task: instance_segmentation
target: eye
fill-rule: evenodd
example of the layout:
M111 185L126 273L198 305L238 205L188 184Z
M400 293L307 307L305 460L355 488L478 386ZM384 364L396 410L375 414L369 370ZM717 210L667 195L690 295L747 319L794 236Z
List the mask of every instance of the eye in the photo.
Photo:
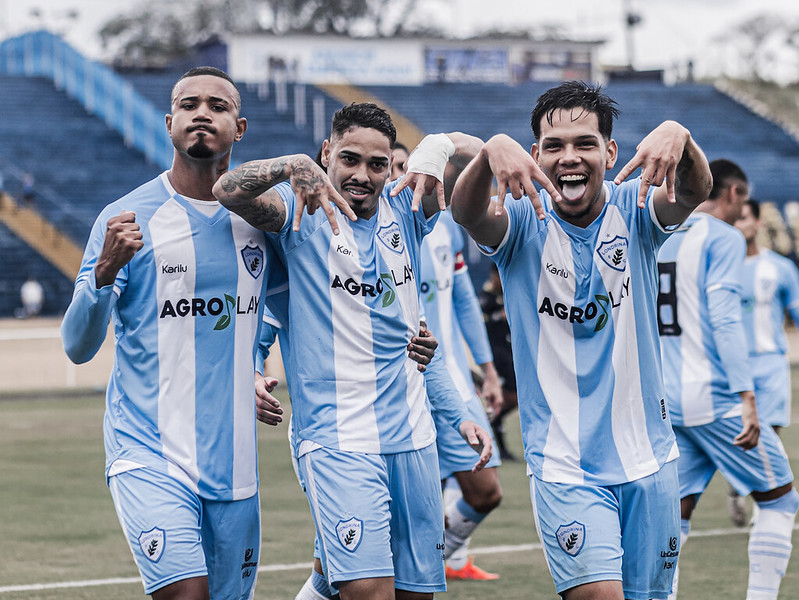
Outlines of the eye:
M384 162L371 162L371 167L374 171L379 173L384 171L388 168L388 164Z

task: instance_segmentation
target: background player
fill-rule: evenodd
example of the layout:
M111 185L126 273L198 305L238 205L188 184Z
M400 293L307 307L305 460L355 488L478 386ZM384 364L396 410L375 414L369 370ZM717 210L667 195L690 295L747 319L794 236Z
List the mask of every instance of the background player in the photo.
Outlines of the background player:
M667 400L680 452L678 463L681 506L681 535L683 543L688 536L692 511L717 469L742 496L751 494L761 511L750 533L749 550L750 571L747 597L751 600L775 599L791 553L791 537L799 496L792 486L793 478L785 451L771 426L759 424L745 334L741 321L741 277L745 253L744 236L733 227L749 194L746 177L739 167L727 159L710 162L713 179L711 195L663 246L659 255L660 287L658 313Z
M421 302L430 328L436 335L450 375L473 421L490 430L490 426L482 401L476 392L464 345L465 340L483 376L482 396L492 413L501 410L502 393L478 302L463 255L463 234L448 211L443 211L430 234L423 240L421 260ZM458 484L445 486L445 544L446 574L449 579L495 580L498 575L487 572L474 565L468 554L469 541L474 529L501 503L502 493L498 473L500 458L495 455L480 472L472 473L472 451L456 431L443 421L443 415L434 410L437 434L436 440L442 481L452 477Z
M146 593L157 599L249 598L253 595L261 544L253 380L253 353L257 343L270 249L262 232L221 208L210 190L218 177L228 169L233 144L241 139L248 123L240 114L240 96L232 80L220 70L204 66L185 73L174 86L166 126L175 147L172 168L104 209L93 226L75 286L74 296L61 325L66 354L77 364L90 360L101 346L112 318L115 335L115 361L107 391L104 427L107 479L120 521L143 579Z
M453 216L497 263L504 287L505 305L511 329L522 429L536 523L557 591L567 599L665 598L671 589L672 571L661 553L676 552L679 527L674 435L664 406L655 312L657 282L656 251L667 236L666 228L682 222L710 190L710 175L704 155L684 127L673 121L664 122L643 139L633 159L623 167L613 183L603 178L616 161L617 147L611 136L616 104L596 86L572 81L548 90L538 99L530 121L536 141L530 154L505 134L492 137L457 180L452 201ZM499 194L491 200L491 186L496 176ZM638 166L642 177L623 182ZM539 198L532 180L546 185Z

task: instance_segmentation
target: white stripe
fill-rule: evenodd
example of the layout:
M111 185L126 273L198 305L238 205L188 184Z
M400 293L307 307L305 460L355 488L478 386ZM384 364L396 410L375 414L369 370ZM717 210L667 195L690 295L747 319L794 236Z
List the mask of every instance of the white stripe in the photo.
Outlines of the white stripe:
M233 500L248 498L252 495L257 465L255 435L255 401L253 377L254 365L252 360L258 314L257 310L253 313L236 315L235 319L233 401L233 463L232 484ZM231 226L235 247L238 268L237 289L237 298L241 298L243 303L248 303L252 297L259 298L261 280L255 280L249 272L240 252L245 246L252 245L252 228L236 215L231 215ZM265 264L261 271L261 277L265 277Z
M776 334L772 317L772 301L777 288L777 283L779 279L779 275L776 264L769 260L762 259L757 261L755 268L753 287L754 287L754 302L753 315L754 323L755 347L752 351L758 353L777 352Z
M700 291L697 283L700 265L699 260L703 254L702 249L708 234L709 223L707 219L698 219L686 233L678 251L676 284L678 318L682 332L680 337L681 351L681 391L680 395L684 426L694 426L712 422L714 418L714 409L711 388L712 368L703 343L703 329L700 320Z
M580 404L573 327L567 319L551 318L541 318L538 345L538 361L537 370L542 390L552 413L543 452L542 479L546 481L556 481L564 483L582 483L584 478L580 463L579 429L580 425ZM537 306L541 306L545 297L549 298L553 306L559 301L569 307L574 304L575 284L575 273L570 240L554 219L550 219L548 225L549 232L543 248L538 290ZM573 275L564 281L559 276L550 274L544 266L549 262Z
M168 461L170 474L188 483L194 491L198 491L199 472L197 462L195 416L196 372L194 318L165 318L158 320L158 353L159 375L158 423L162 446L162 454ZM170 198L153 216L149 222L156 273L156 291L159 307L168 299L174 304L179 298L194 298L196 266L191 226L186 212L174 198ZM189 267L182 277L172 277L162 272L161 265L174 266L175 262Z
M379 433L374 406L377 394L376 387L377 376L374 363L357 359L373 354L373 332L369 309L362 296L348 296L347 302L336 302L335 297L331 295L334 367L336 379L336 414L339 450L380 453ZM336 273L346 274L358 281L362 281L364 272L360 264L359 254L352 230L347 219L338 214L340 235L331 237L328 253L329 272L331 277ZM336 251L337 246L342 244L351 249L352 253L349 257Z
M614 383L611 410L612 434L619 458L628 480L632 481L655 472L659 466L655 457L648 434L642 389L635 315L635 300L631 283L628 245L625 251L627 262L624 272L613 269L594 251L593 258L607 291L613 300L611 308L614 331L613 355ZM625 237L629 241L630 233L617 207L609 204L596 241L611 240L617 236Z
M404 365L404 371L406 380L405 399L408 410L408 417L414 449L426 448L434 439L434 427L428 405L424 377L418 370L416 363L406 355ZM418 286L414 283L409 282L403 285L395 287L396 301L400 303L406 327L406 336L409 341L418 332L420 321ZM376 246L387 266L395 273L403 273L407 265L411 264L408 247L408 243L415 243L415 240L403 240L405 249L402 253L391 251L384 243L377 243ZM378 227L398 222L390 202L387 198L381 196L378 214L380 219ZM414 272L414 279L421 275Z

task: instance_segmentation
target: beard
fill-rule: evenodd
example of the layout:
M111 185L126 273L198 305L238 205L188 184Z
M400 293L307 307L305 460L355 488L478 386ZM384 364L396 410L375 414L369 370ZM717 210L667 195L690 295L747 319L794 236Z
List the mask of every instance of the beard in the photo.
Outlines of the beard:
M213 150L205 144L203 137L199 137L201 138L187 149L187 154L193 158L198 159L208 159L214 156Z

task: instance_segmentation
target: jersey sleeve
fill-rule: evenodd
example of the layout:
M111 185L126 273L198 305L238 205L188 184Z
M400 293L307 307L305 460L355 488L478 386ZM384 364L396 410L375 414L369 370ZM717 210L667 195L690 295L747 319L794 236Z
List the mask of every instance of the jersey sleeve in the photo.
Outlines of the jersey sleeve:
M788 312L795 325L799 326L799 270L793 262L786 258L782 263L783 266L782 283L783 304Z
M116 277L115 282L100 289L96 289L95 266L103 245L107 222L110 217L111 212L104 210L94 223L82 260L81 266L77 276L72 299L66 311L61 326L62 341L66 354L74 363L81 364L91 360L97 352L105 339L110 319L118 297L126 286L128 267L122 267Z
M456 256L452 295L454 310L463 335L476 362L482 364L493 361L493 356L490 346L480 305L461 252L457 252ZM460 263L464 265L461 269L457 268Z
M440 346L424 373L425 384L428 397L431 403L432 410L441 413L446 421L458 430L462 421L470 419L464 402L448 372Z

